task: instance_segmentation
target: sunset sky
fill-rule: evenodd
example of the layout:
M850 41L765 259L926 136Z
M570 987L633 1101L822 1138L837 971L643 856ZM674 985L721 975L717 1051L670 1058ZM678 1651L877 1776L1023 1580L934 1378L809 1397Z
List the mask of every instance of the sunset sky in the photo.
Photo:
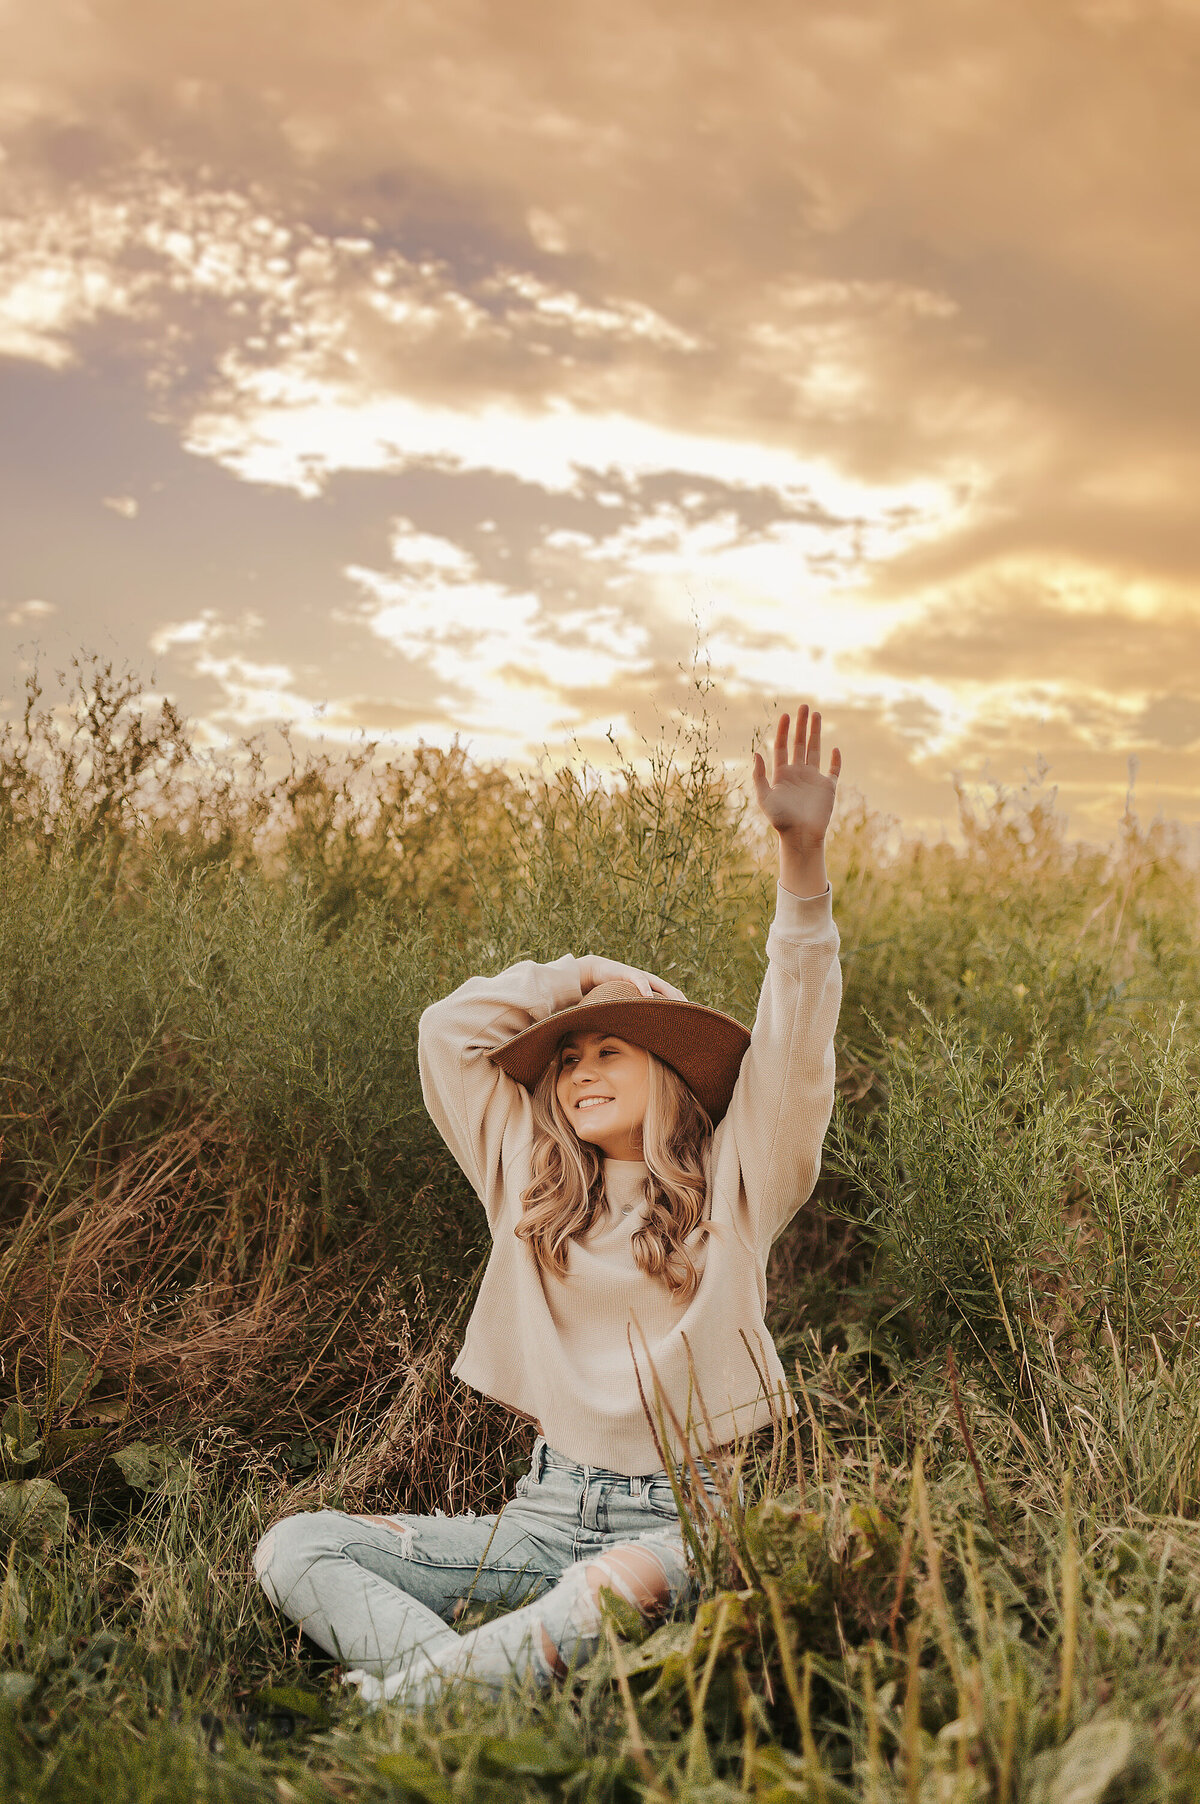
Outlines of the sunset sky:
M82 649L135 667L219 745L284 718L330 745L368 735L401 747L460 735L480 757L520 760L654 734L680 704L697 642L711 667L723 753L742 762L776 706L798 696L823 702L853 785L915 828L953 819L952 773L1019 784L1041 759L1076 832L1107 839L1121 814L1133 756L1139 812L1200 821L1200 0L236 0L0 0L0 711L10 710L33 658L49 672Z

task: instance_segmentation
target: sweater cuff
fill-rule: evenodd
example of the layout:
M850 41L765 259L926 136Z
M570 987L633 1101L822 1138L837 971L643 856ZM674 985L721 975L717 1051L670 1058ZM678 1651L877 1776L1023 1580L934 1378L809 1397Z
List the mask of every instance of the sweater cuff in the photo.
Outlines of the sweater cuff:
M540 1019L577 1005L582 1001L583 995L579 979L579 960L573 955L568 954L541 967L546 983L545 999L548 1007L534 1015L534 1019Z
M832 885L827 883L825 892L815 897L801 898L777 884L776 906L772 930L795 938L816 937L832 925Z

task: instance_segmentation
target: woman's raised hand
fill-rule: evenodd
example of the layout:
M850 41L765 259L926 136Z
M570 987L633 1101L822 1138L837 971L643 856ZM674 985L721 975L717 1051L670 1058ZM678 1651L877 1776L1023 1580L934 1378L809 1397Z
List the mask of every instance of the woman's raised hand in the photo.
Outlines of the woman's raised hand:
M833 748L827 776L821 772L821 714L804 704L797 708L794 737L790 753L788 739L790 722L788 713L781 714L774 739L772 776L768 779L765 761L756 751L753 763L753 778L757 801L764 814L781 836L802 848L816 848L822 845L831 819L841 765L840 750Z
M682 992L663 979L653 974L598 955L589 955L578 960L581 991L586 994L600 983L621 979L635 984L642 996L660 995L672 1000L681 1001L687 1000Z

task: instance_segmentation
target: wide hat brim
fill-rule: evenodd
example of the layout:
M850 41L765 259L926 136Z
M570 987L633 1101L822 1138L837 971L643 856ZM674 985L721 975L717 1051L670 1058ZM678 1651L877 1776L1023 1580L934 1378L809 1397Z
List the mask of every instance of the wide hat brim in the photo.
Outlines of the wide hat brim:
M596 997L556 1013L522 1031L491 1054L493 1062L528 1089L533 1090L564 1037L572 1032L611 1033L649 1051L678 1072L716 1125L728 1109L741 1063L750 1044L750 1033L732 1017L702 1005L656 996L648 999L637 994L633 985L620 981L597 986ZM619 988L625 995L604 996Z

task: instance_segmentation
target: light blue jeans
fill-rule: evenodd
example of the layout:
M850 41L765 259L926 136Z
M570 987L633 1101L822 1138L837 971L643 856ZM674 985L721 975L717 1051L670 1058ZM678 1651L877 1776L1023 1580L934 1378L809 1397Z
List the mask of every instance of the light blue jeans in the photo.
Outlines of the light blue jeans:
M691 1580L675 1500L665 1471L638 1477L580 1464L554 1451L538 1436L529 1471L498 1515L357 1516L325 1511L285 1517L264 1535L254 1555L255 1572L271 1601L344 1666L369 1704L394 1699L417 1709L454 1681L466 1681L491 1698L513 1677L545 1688L592 1657L604 1636L601 1591L608 1590L654 1622L691 1600ZM461 1635L450 1625L467 1605L500 1605L509 1611ZM722 1508L718 1488L706 1466L699 1467L714 1509Z

